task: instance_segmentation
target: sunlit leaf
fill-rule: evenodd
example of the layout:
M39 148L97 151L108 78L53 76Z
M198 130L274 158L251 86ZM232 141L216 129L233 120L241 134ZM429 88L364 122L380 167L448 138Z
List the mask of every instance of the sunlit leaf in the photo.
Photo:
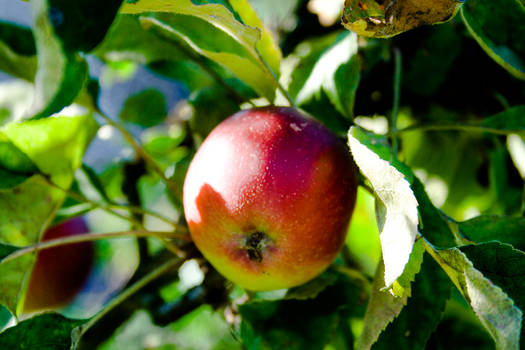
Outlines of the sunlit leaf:
M80 165L84 150L96 131L97 125L90 115L74 117L56 117L19 123L12 123L0 128L0 132L35 164L43 175L35 175L29 178L15 188L0 191L0 243L16 246L24 246L38 241L41 234L45 227L50 224L50 220L55 212L60 206L65 197L64 191L50 186L48 181L52 181L59 186L66 189L71 185L74 172ZM12 313L16 313L18 301L22 296L28 274L33 262L34 255L28 255L0 265L0 303L6 305Z
M525 253L517 250L506 244L491 242L482 244L462 247L461 250L472 262L475 268L479 270L484 276L501 288L509 295L522 312L525 310L525 295L523 291L525 288ZM525 331L522 324L521 335L521 349L525 344Z
M260 94L273 101L277 84L276 79L262 60L256 46L261 37L260 30L245 25L235 19L232 13L223 6L218 4L193 5L190 0L183 0L175 2L168 2L156 0L141 0L132 4L128 3L124 4L121 10L122 13L135 14L154 13L153 15L141 17L142 26L169 40L182 41L197 53L215 61L232 71L239 78Z
M520 336L522 316L522 312L516 307L514 303L502 289L495 285L477 269L473 265L467 256L457 248L442 250L431 250L433 256L463 295L494 340L497 349L519 349Z
M408 0L390 0L386 1L368 0L346 0L343 18L343 23L347 29L354 31L359 35L384 38L390 37L409 30L425 25L438 23L446 21L452 18L459 8L463 1L459 0L421 0L416 2Z
M408 261L417 234L418 218L418 203L410 187L410 183L405 179L404 175L391 165L369 149L353 136L353 127L348 134L349 144L354 160L363 174L370 182L377 198L381 201L385 209L383 215L378 216L379 222L381 242L385 267L385 286L390 287L402 273L405 266Z
M38 167L33 163L30 158L14 145L0 132L0 189L12 188L18 185L33 175L39 172Z

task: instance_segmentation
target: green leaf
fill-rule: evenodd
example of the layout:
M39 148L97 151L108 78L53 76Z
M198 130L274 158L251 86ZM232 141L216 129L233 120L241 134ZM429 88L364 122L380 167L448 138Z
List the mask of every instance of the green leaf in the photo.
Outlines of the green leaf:
M419 232L428 240L433 244L442 247L453 247L457 246L455 234L451 231L448 221L445 221L440 212L432 203L425 190L424 186L409 167L402 163L393 156L392 151L385 136L369 133L358 127L352 127L351 132L352 136L384 160L392 162L392 165L401 173L402 173L410 184L411 189L417 200L420 223L419 224Z
M300 300L313 299L317 297L320 293L337 282L338 280L338 274L330 270L327 270L320 275L314 279L302 285L292 288L288 290L285 296L286 299L296 299Z
M440 265L468 302L481 322L495 341L496 348L501 349L519 349L522 313L514 304L507 294L475 268L465 253L456 248L441 250L433 250L432 247L429 251Z
M34 175L16 187L8 190L0 190L0 243L18 246L23 246L37 242L41 234L65 198L65 193L61 190L50 186L48 181L53 181L57 185L65 189L69 188L73 179L74 171L81 165L81 161L85 148L95 133L98 126L90 115L74 117L54 117L45 119L28 121L21 123L12 123L0 128L0 132L18 149L22 152L37 166L47 179L40 175ZM23 296L26 280L34 259L34 255L27 255L4 264L0 264L0 303L5 305L15 314L19 298Z
M167 109L164 95L157 90L153 89L146 89L134 95L131 95L126 101L120 113L120 118L125 121L140 125L146 127L150 127L161 123L167 115Z
M385 266L382 260L378 266L372 287L372 293L369 301L364 319L364 324L359 343L358 349L370 349L387 326L390 323L400 314L411 294L411 284L416 276L419 272L422 265L424 253L424 246L421 239L415 245L405 269L398 285L397 295L386 289L385 281Z
M0 244L0 261L15 251L18 250L18 247L2 244Z
M36 48L35 44L31 30L8 22L4 22L0 21L0 41L2 41L8 46L16 53L25 56L32 56L36 55Z
M87 64L82 58L74 53L65 51L62 43L56 35L55 37L47 0L32 0L33 16L34 26L33 33L35 37L38 56L38 67L35 79L35 93L33 105L29 114L35 119L46 117L54 113L58 112L63 108L71 104L77 96L84 85L87 74Z
M304 43L297 49L300 60L292 74L292 80L289 90L299 106L307 104L314 100L319 100L324 91L330 102L340 114L348 118L353 118L354 99L359 80L360 63L357 54L357 35L347 32L339 35L334 39L318 40L311 43ZM307 55L299 53L307 51ZM308 46L311 50L304 50Z
M322 349L335 335L340 325L347 324L347 318L351 315L361 316L363 309L363 301L360 294L360 288L350 282L341 275L339 281L321 292L315 299L270 301L256 301L241 305L239 310L242 317L241 328L241 337L245 346L251 349L286 349L295 350Z
M379 338L372 348L375 349L424 349L428 339L439 323L441 316L451 292L452 285L447 276L441 269L439 265L429 256L425 254L421 269L412 285L412 295L408 300L406 305L401 312L386 328L380 335Z
M504 111L487 118L481 121L478 125L482 127L510 133L515 132L521 132L525 131L525 105L520 105L509 108Z
M479 0L470 0L466 2L461 11L463 19L470 32L479 44L491 58L516 77L525 81L525 43L523 39L525 35L525 7L516 0L487 1Z
M0 132L0 189L6 189L14 187L20 184L39 171L38 167L34 164L28 156L14 145Z
M24 79L32 82L35 76L37 63L34 39L30 30L8 23L0 22L0 69L13 76Z
M180 42L181 40L199 54L213 60L228 69L262 96L266 97L269 101L273 101L277 84L276 78L268 68L255 48L261 36L257 28L247 26L236 20L231 12L221 5L217 4L193 5L190 0L182 0L175 2L168 2L156 0L141 0L134 4L124 4L121 13L138 14L149 12L157 13L146 17L141 15L141 22L144 27L151 30L170 41Z
M210 87L199 90L191 94L188 101L193 108L193 115L190 121L190 125L193 133L200 138L200 142L222 121L226 118L232 115L239 110L239 106L232 99L228 97L227 93L222 87L215 85Z
M100 43L106 34L123 0L77 0L73 2L66 0L48 0L49 15L55 33L62 43L64 49L68 52L82 51L86 52L90 51Z
M514 249L509 245L492 242L475 245L461 247L461 251L471 260L475 268L481 272L484 276L501 288L509 295L517 306L521 311L525 310L525 295L523 292L525 289L525 253L521 251ZM521 348L525 347L525 330L522 324L521 335Z
M150 31L145 30L141 25L136 15L126 15L120 14L117 17L103 41L93 52L106 60L115 61L131 60L142 64L146 64L157 61L164 60L182 60L187 56L178 48L174 45L170 45Z
M521 217L493 216L479 216L472 219L458 223L458 228L461 235L468 240L478 243L483 243L493 241L497 241L510 244L516 248L525 251L525 218Z
M278 46L269 30L265 27L262 21L252 7L252 6L248 0L228 0L233 9L245 25L258 28L261 32L261 39L257 42L256 47L261 56L271 69L277 78L280 74L280 66L282 57L282 53L279 46Z
M381 210L378 216L378 225L381 231L380 235L385 269L385 285L389 288L403 272L405 266L409 259L417 233L418 220L418 203L404 175L386 161L382 159L353 136L356 127L352 127L348 135L349 144L354 160L362 173L370 182L377 198L382 202Z
M85 321L68 319L58 314L43 314L21 322L16 326L9 328L0 334L0 348L14 350L30 349L49 350L71 350L76 336L71 334L75 328L81 325Z

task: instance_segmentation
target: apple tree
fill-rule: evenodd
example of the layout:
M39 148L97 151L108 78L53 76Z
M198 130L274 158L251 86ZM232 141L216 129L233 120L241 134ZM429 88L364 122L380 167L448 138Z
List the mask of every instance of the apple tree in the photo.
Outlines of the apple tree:
M525 6L524 0L49 0L0 0L0 349L425 349L519 349L525 346L523 319L525 307Z

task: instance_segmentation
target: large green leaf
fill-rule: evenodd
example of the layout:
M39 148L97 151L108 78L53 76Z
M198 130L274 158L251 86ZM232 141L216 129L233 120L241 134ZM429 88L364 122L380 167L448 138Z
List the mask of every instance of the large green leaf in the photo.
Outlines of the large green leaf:
M384 330L402 311L412 293L412 283L421 269L424 256L424 248L423 241L421 240L416 243L403 273L396 282L393 291L386 290L385 281L385 266L383 262L379 264L372 287L372 291L365 315L363 330L359 342L359 349L370 349Z
M441 250L429 250L433 256L463 295L494 340L497 349L519 349L522 315L522 311L516 307L509 295L480 272L463 252L456 248Z
M322 349L335 335L340 326L347 327L347 319L348 315L362 316L363 308L363 302L360 288L341 275L338 281L321 292L314 298L309 298L301 300L255 301L241 305L239 309L242 317L241 330L241 335L244 345L251 349L288 349L295 350Z
M380 157L383 161L389 161L406 179L410 183L410 187L417 201L420 222L419 231L423 236L433 244L440 247L456 247L456 237L449 227L439 210L433 205L425 190L424 186L410 168L393 156L392 150L388 144L386 137L381 135L373 134L357 127L352 127L349 135Z
M471 260L475 268L479 270L484 276L504 290L512 299L522 312L525 310L525 295L523 292L525 289L525 253L521 251L517 250L506 244L492 242L476 245L466 246L461 248L462 252ZM525 347L525 330L522 324L521 335L521 348Z
M478 125L482 127L508 133L515 132L521 132L525 131L525 105L518 106L514 106L481 121Z
M521 79L525 79L525 42L523 38L525 35L525 7L516 0L485 1L481 0L469 0L464 5L461 12L464 20L470 32L487 54L499 64L515 76Z
M66 52L62 43L54 33L53 25L51 21L50 11L52 12L48 4L47 0L32 0L33 17L34 25L33 33L35 37L38 56L38 66L35 81L35 92L33 105L29 114L34 118L46 117L61 110L63 108L71 104L77 96L84 85L87 74L87 65L83 59L73 52Z
M296 54L300 60L297 64L292 75L292 79L289 90L299 106L308 105L315 101L320 102L323 91L338 113L348 118L353 116L354 99L359 80L360 63L357 54L357 35L347 32L334 37L333 35L310 42L302 43L298 48Z
M215 4L193 5L190 0L182 0L175 2L168 2L156 0L140 0L132 4L128 3L122 6L121 13L138 14L150 13L150 15L141 17L143 27L151 29L168 40L182 41L197 53L215 61L230 70L240 79L270 101L274 99L277 86L276 78L263 60L257 48L257 44L261 37L260 32L255 28L249 27L238 21L234 17L223 5Z
M85 148L95 133L98 126L90 115L74 117L54 117L45 119L28 121L21 123L12 123L0 128L0 132L19 150L25 154L39 169L43 175L34 175L19 185L10 189L0 190L0 243L16 246L24 246L38 241L41 234L50 221L64 199L65 193L61 190L50 186L48 181L53 181L56 185L67 189L71 185L75 169L81 165L81 161ZM24 286L33 262L34 254L26 256L0 265L0 303L6 305L14 314L17 307L18 301L23 295Z
M426 253L421 268L412 285L412 294L398 316L393 320L379 336L377 342L373 345L372 349L424 349L427 341L439 322L446 303L449 297L452 286L447 276L441 269L439 265Z
M72 334L74 329L85 321L68 319L58 314L43 314L21 322L16 326L9 328L0 334L0 348L14 350L30 349L49 350L70 350L74 346L77 336Z
M458 223L458 228L461 235L468 240L473 241L477 243L481 243L493 241L497 241L510 244L516 248L525 251L525 218L521 217L489 216L479 216L472 219Z

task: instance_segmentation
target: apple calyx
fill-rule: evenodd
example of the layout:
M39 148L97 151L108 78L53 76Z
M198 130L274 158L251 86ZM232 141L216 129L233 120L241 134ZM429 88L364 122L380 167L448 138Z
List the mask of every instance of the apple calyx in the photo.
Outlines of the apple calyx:
M269 237L264 233L260 231L256 231L248 236L243 247L243 248L247 253L250 260L258 263L262 263L263 259L263 250L269 241Z

